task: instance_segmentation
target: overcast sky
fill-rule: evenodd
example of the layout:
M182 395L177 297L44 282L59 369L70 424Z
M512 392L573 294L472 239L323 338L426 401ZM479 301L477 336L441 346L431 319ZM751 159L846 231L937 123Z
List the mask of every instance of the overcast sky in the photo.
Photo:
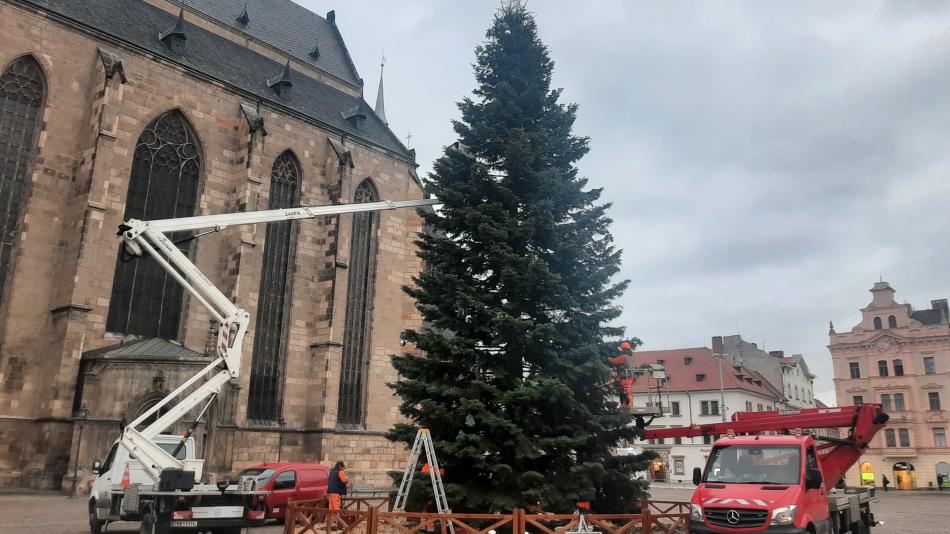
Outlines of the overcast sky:
M623 324L650 349L709 346L711 336L737 334L768 349L804 354L817 379L815 396L831 404L834 397L827 331L831 319L840 333L854 327L870 297L868 290L880 275L897 289L897 299L927 309L931 299L950 297L948 234L950 223L950 2L727 2L539 1L528 2L556 65L554 84L565 89L563 100L581 105L575 133L591 136L591 153L580 162L581 171L613 201L613 233L624 254L622 274L633 282L623 299ZM297 0L320 14L335 8L338 23L366 87L366 100L375 103L381 51L386 50L386 112L392 128L404 140L410 131L423 173L454 138L449 120L459 116L455 103L475 87L470 64L498 5L497 1L352 1Z

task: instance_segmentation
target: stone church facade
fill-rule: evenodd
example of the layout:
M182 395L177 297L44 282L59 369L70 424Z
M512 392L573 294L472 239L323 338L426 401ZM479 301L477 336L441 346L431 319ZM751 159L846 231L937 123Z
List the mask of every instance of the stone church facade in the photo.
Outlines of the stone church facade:
M163 0L0 0L0 232L0 485L84 490L92 461L103 457L125 421L130 421L208 362L213 318L148 259L123 258L115 233L119 223L130 217L150 219L307 205L423 197L413 155L362 98L363 87L330 11L322 18L286 0L274 0L264 7L238 0L189 0L185 7ZM414 210L401 210L268 225L234 227L179 244L209 278L252 317L239 380L227 387L196 434L207 472L223 477L260 461L346 461L358 483L389 484L385 471L400 468L406 453L383 436L400 415L387 383L397 378L388 358L402 351L400 333L421 323L413 304L401 289L421 267L412 242L422 223Z

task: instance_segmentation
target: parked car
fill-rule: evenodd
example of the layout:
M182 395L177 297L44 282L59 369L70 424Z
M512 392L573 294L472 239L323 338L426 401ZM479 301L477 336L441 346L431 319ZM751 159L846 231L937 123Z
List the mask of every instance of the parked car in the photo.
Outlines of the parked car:
M323 465L306 463L265 463L245 470L236 477L252 476L257 479L256 487L261 490L270 491L266 501L266 518L283 520L286 506L289 500L298 501L318 500L324 498L327 492L329 473L329 468Z

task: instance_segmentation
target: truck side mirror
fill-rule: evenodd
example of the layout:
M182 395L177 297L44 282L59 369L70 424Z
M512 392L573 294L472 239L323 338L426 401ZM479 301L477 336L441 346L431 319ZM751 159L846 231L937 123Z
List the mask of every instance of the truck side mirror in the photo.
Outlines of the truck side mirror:
M812 469L807 471L806 476L806 489L820 489L823 481L822 476L820 471L816 469Z
M700 468L698 467L694 467L692 474L692 480L694 484L695 485L699 485L701 483L702 479L702 472Z
M96 459L93 463L92 467L91 472L96 475L100 474L101 465L102 465L100 461Z

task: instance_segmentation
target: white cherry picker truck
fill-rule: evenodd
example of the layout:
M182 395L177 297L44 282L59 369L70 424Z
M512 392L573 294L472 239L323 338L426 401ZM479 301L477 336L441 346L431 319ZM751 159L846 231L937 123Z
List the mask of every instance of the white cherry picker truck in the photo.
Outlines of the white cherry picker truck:
M90 495L90 526L93 534L101 532L113 521L140 521L142 534L168 534L174 532L211 532L215 534L232 534L246 526L263 523L266 492L256 490L252 476L234 483L224 482L214 485L201 483L203 460L194 458L194 443L190 435L225 383L238 378L241 366L243 342L250 322L250 314L230 301L167 236L173 232L194 231L214 232L233 226L317 218L323 216L430 206L439 203L433 199L385 201L270 210L147 221L131 219L120 225L118 234L127 252L136 257L149 256L160 265L200 303L208 309L219 325L214 360L125 427L110 457L121 447L127 461L121 484L116 481L123 468L113 468L112 477L106 480L101 473ZM191 411L204 404L193 426L174 446L169 446L169 436L161 434ZM131 460L141 467L150 483L129 480L128 464ZM174 402L203 380L191 393ZM140 429L144 423L157 416L154 421Z

